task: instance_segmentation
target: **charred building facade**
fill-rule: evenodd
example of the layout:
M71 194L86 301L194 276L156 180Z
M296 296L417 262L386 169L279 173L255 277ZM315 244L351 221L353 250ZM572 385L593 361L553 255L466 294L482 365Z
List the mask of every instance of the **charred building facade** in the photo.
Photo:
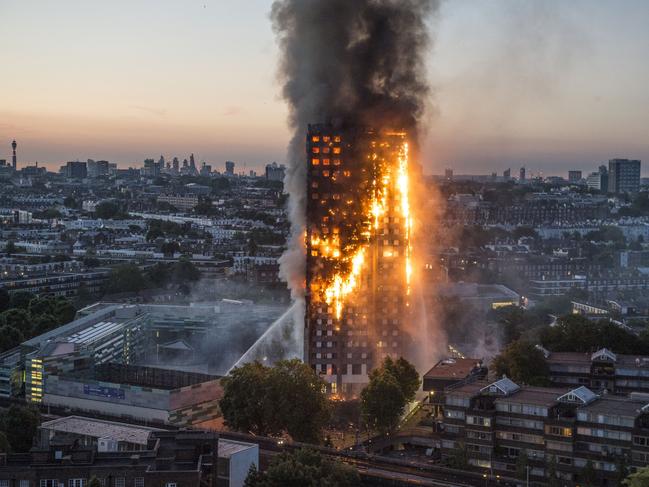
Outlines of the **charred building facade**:
M356 395L367 381L367 374L387 356L398 357L406 354L408 338L405 331L408 317L411 246L410 242L411 224L408 196L408 147L405 133L382 132L360 127L340 127L330 124L309 125L306 144L308 167L307 173L306 248L307 255L305 359L327 381L329 393L350 396Z

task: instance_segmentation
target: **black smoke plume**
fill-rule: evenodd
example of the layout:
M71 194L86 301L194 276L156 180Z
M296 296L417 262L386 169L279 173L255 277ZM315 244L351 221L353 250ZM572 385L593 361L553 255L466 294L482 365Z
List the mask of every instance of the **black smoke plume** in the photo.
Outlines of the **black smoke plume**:
M273 3L271 17L281 50L280 77L283 84L283 96L290 108L290 124L295 132L289 147L288 166L285 188L289 194L292 235L289 249L280 260L282 273L297 300L302 297L305 271L304 245L306 178L305 136L308 124L337 120L351 125L407 130L415 143L418 133L418 122L422 117L429 93L424 58L430 43L426 19L438 9L437 0L278 0Z

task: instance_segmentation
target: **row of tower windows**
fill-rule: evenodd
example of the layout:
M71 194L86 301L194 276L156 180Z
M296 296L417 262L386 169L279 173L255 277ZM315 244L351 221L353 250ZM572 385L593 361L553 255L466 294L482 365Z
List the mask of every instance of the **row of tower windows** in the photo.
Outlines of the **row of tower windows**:
M316 146L312 147L312 154L318 154L322 153L324 154L328 154L332 152L337 155L341 153L341 148L339 147L330 147L326 146L322 147L321 147Z
M312 158L312 164L313 166L317 166L321 164L324 166L329 166L331 165L338 166L342 163L340 159L334 159L333 162L328 158L319 159L317 158Z
M341 137L337 135L334 135L332 140L332 137L328 135L321 136L317 135L313 135L310 140L315 143L320 142L322 139L322 142L327 143L331 142L333 139L333 142L339 143L341 141Z

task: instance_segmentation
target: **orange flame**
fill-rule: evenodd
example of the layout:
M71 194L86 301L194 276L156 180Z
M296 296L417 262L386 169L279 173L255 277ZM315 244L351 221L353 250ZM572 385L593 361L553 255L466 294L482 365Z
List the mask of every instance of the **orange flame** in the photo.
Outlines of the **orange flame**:
M372 182L372 198L365 207L365 218L370 228L360 234L368 240L350 253L348 248L343 250L336 230L331 238L314 236L311 240L311 248L316 250L320 256L347 264L347 271L336 271L325 283L315 283L314 289L320 289L322 297L327 304L333 308L336 319L340 319L344 306L349 298L359 286L361 278L366 262L372 235L377 238L382 218L389 212L389 195L391 187L395 187L400 200L399 212L403 227L405 258L404 278L407 294L410 294L410 285L412 273L412 246L410 241L412 230L412 220L409 193L409 178L408 171L409 161L408 144L404 141L399 148L396 160L392 161L377 171L378 175ZM371 155L371 159L374 164L379 164L377 153ZM391 257L395 254L390 250L385 250L384 257ZM402 133L389 135L406 136Z

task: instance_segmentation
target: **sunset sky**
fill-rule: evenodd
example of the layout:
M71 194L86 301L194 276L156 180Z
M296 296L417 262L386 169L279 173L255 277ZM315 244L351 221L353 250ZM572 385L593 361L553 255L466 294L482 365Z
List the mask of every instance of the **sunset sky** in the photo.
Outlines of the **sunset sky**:
M55 168L66 160L107 159L123 166L140 165L145 157L188 157L190 152L221 170L225 160L236 160L240 168L258 169L270 161L284 162L288 133L285 108L275 76L277 52L268 15L272 0L75 0L0 0L0 158L10 159L10 140L17 138L20 163L37 161ZM428 57L428 70L434 93L425 123L428 128L421 162L430 174L451 166L456 172L489 173L525 165L529 171L565 175L570 168L590 170L611 157L641 158L649 174L649 2L642 0L605 1L601 0L446 0L429 26L436 40Z

